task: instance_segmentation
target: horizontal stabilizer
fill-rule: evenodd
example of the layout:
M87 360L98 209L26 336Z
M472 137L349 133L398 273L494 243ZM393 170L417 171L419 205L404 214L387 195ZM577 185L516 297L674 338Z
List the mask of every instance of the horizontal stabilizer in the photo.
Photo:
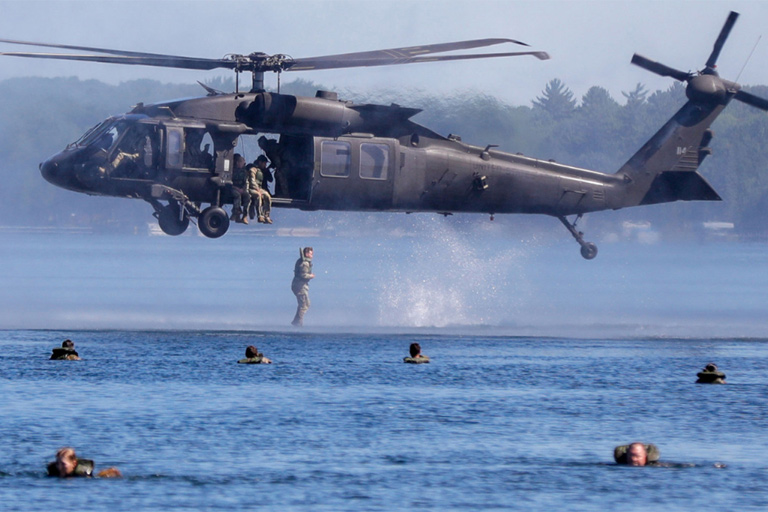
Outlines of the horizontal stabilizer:
M698 172L682 171L667 171L658 173L640 204L646 205L676 201L718 201L722 199L706 180Z

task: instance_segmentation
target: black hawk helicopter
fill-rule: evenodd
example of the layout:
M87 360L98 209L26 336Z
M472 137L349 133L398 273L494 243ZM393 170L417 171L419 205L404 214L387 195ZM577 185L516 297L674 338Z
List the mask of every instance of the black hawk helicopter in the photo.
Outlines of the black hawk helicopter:
M149 105L139 104L126 114L108 118L39 166L43 177L56 186L90 194L144 199L151 204L162 231L170 235L181 235L194 217L202 234L215 239L227 233L231 218L221 206L234 203L232 189L233 159L239 139L262 134L260 145L280 178L273 202L277 206L313 210L453 213L457 212L546 214L558 218L581 246L582 257L592 259L598 254L596 244L585 241L576 224L584 213L683 200L718 200L722 199L696 170L710 152L711 124L733 98L768 111L768 101L741 90L738 84L718 77L715 63L739 13L731 12L702 71L694 73L680 71L635 54L631 62L652 72L686 82L687 103L613 175L499 151L492 145L480 147L462 143L459 137L444 137L409 120L421 110L395 105L356 104L339 99L335 93L320 90L314 98L267 92L264 87L264 72L287 72L529 55L547 60L548 54L535 51L435 56L442 52L471 49L506 43L528 45L511 39L487 39L296 59L283 55L230 55L218 60L77 46L6 40L0 42L91 52L101 55L9 52L0 55L207 70L224 67L236 71L236 91L227 95L204 85L208 96ZM238 91L241 72L252 72L252 89L246 93Z

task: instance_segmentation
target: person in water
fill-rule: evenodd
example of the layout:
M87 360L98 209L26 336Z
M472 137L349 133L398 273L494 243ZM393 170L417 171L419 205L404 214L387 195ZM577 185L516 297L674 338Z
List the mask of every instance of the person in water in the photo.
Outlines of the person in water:
M247 346L245 353L245 358L238 361L239 364L270 364L273 362L270 360L261 353L260 354L255 346Z
M74 449L70 447L64 447L57 451L55 461L48 464L47 470L48 476L64 478L75 477L93 477L94 461L87 459L79 459L76 454ZM112 467L101 471L96 476L98 477L107 478L122 477L120 471L116 468Z
M657 447L651 443L647 445L640 442L634 442L630 444L618 446L614 449L614 458L617 464L622 464L632 466L644 466L657 463L659 458L659 452Z
M61 344L63 345L59 348L54 348L51 355L50 360L81 360L77 352L74 348L74 344L71 340L67 339Z
M726 376L723 372L719 372L717 366L713 363L709 363L701 372L697 373L697 379L696 383L713 384L726 384L725 380Z
M648 466L671 468L693 467L697 464L686 463L666 462L659 462L660 450L653 444L644 444L640 442L635 442L628 445L623 445L615 447L614 452L614 459L617 464L639 467ZM716 468L723 468L728 467L723 463L717 462L711 465Z
M417 343L412 343L409 348L410 357L406 357L402 360L406 363L414 364L418 364L429 363L430 361L428 356L421 354L421 346Z

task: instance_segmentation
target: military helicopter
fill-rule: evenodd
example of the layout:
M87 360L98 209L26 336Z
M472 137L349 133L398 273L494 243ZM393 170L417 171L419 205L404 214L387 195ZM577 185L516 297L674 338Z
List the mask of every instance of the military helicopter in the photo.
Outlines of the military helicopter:
M652 72L686 82L687 103L613 175L496 150L494 144L483 147L464 144L459 137L440 135L409 120L421 110L395 105L356 104L339 99L336 93L319 90L314 98L266 92L263 74L288 72L528 55L547 60L546 52L534 51L457 55L433 54L505 44L528 45L512 39L486 39L295 59L281 54L230 55L218 60L68 45L6 40L0 42L98 53L74 54L6 52L0 55L207 70L226 68L236 72L236 91L226 94L206 86L207 96L148 105L139 104L126 114L108 118L39 166L43 177L56 186L89 194L143 199L151 204L161 229L170 236L183 233L193 218L204 235L215 239L227 233L231 220L223 206L232 203L233 158L240 139L257 137L280 178L273 205L308 210L464 213L540 213L558 218L581 246L581 255L588 260L598 255L595 243L587 242L576 224L585 213L682 200L718 200L722 199L696 170L708 154L712 133L708 128L732 98L768 111L768 101L741 90L740 85L718 77L715 63L739 13L730 12L703 70L695 73L679 71L636 54L631 62ZM249 92L239 91L239 73L250 71L253 83Z

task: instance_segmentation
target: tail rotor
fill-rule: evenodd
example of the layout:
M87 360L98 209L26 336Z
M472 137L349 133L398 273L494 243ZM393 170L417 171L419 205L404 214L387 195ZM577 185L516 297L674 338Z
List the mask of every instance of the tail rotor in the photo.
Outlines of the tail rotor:
M741 86L736 83L720 78L716 70L716 64L722 49L739 15L737 12L731 11L715 43L712 51L703 69L695 73L678 70L647 58L636 53L632 59L632 63L661 76L668 76L680 81L687 83L686 94L690 100L699 103L715 103L726 104L732 98L768 112L768 100L759 97L741 90Z

